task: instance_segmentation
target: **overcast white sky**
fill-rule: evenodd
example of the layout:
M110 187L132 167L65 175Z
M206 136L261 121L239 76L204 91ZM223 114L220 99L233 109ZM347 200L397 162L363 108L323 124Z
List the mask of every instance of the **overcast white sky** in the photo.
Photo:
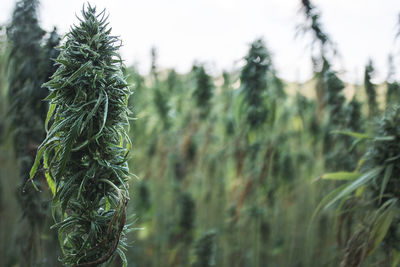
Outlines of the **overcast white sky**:
M243 57L247 52L249 43L258 37L263 37L272 53L276 67L280 76L287 80L304 80L310 78L311 72L310 55L307 46L308 41L294 38L296 26L303 18L299 12L299 0L126 0L93 0L89 2L100 8L106 8L110 14L109 19L115 35L120 35L124 45L120 52L128 65L137 63L142 73L147 73L150 65L150 48L155 45L159 51L159 64L161 68L175 67L179 72L187 72L195 60L207 63L209 70L215 74L241 66ZM397 30L396 25L400 8L400 0L313 0L321 11L324 27L338 46L342 59L337 63L336 68L345 80L353 82L362 82L363 69L369 57L375 61L377 70L377 81L381 81L386 77L388 53L393 52L400 54L400 40L395 44L394 39ZM41 0L40 17L42 27L50 31L55 24L61 33L65 33L70 25L77 22L75 15L80 13L84 0ZM15 4L15 0L0 0L0 23L8 23ZM400 73L400 56L396 62Z

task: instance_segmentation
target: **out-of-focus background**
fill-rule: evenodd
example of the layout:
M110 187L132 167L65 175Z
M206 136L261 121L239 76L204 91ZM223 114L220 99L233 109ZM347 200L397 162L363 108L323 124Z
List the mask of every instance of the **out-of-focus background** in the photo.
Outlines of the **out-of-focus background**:
M148 1L97 0L89 2L95 4L100 9L106 8L109 13L114 35L120 35L124 46L120 49L127 66L136 64L141 74L148 74L151 63L149 53L150 48L154 46L159 50L158 63L161 69L173 68L180 73L189 72L194 61L207 62L210 71L217 75L226 70L231 70L243 66L243 56L247 52L249 44L257 38L263 37L274 56L274 62L282 78L289 81L306 81L312 77L309 46L310 41L309 37L295 39L297 26L304 21L301 15L299 1L277 0L238 0L172 1L152 0ZM396 0L373 1L375 0L332 1L316 0L315 3L321 11L324 28L332 37L333 41L337 44L341 57L334 62L346 80L361 83L363 78L363 67L369 58L373 59L378 70L375 78L381 82L386 78L387 64L387 54L396 49L393 37L396 33L396 26L399 4ZM38 12L41 27L49 32L56 26L60 35L65 34L73 23L77 23L76 15L80 16L80 11L85 1L77 0L63 1L41 0ZM0 12L0 23L5 24L10 21L15 1L4 0Z
M362 221L351 207L344 212L334 205L313 216L323 198L344 184L339 177L325 181L323 174L337 172L354 172L367 149L367 145L354 146L354 139L338 132L372 133L379 118L400 100L399 70L400 64L400 2L393 0L284 1L280 0L128 1L100 1L90 1L100 10L106 8L113 35L118 35L123 45L119 51L125 64L124 70L133 92L129 102L134 118L129 131L133 144L129 165L136 177L131 179L129 213L135 214L134 231L129 235L128 266L340 266L359 266L349 263L349 248L369 246L370 242L354 245L353 237ZM58 54L57 48L72 25L78 23L84 1L65 1L41 0L35 9L26 12L23 19L15 20L14 6L33 0L2 0L0 15L0 266L59 266L58 258L60 254L56 231L51 229L51 193L45 185L40 192L33 190L27 177L38 145L43 140L47 103L44 99L48 93L40 84L48 81L55 69L53 63ZM389 240L378 245L361 253L365 266L397 266L400 256L395 246L388 246ZM121 266L120 260L117 256L112 265ZM40 206L39 213L34 213L32 206ZM339 205L352 205L345 201Z

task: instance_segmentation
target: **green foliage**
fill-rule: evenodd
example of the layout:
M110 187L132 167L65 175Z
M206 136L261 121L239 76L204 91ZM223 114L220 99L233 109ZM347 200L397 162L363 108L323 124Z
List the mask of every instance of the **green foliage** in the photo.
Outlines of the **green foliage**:
M345 102L345 98L343 94L343 89L345 88L344 84L337 76L332 70L328 70L323 72L323 78L325 86L324 91L325 91L324 100L326 106L328 110L330 123L334 127L340 125L343 117L343 107Z
M196 261L193 265L193 267L203 267L214 266L215 264L215 259L216 249L215 244L216 232L213 230L205 233L196 241L195 248L195 252L197 260Z
M170 124L169 121L169 113L170 109L167 97L168 91L164 90L160 84L157 63L157 51L154 46L151 50L151 67L150 74L152 78L153 85L152 89L154 93L153 99L157 114L158 114L163 124L164 129L168 129Z
M326 155L327 156L325 161L328 170L339 168L349 170L354 167L354 162L350 160L352 156L348 151L349 145L349 138L339 138L331 132L346 128L346 121L343 119L346 115L346 110L345 99L343 92L345 85L331 68L329 62L323 57L323 66L321 72L317 73L317 94L323 98L322 104L318 110L326 112L319 116L326 120L321 123L323 132L324 144L323 148Z
M251 128L257 128L267 120L268 116L268 110L265 102L268 96L268 84L267 73L271 68L271 58L263 40L259 39L253 42L247 55L245 58L246 63L244 67L242 68L240 76L241 84L241 91L243 95L247 110L245 114L247 122Z
M10 25L7 28L7 35L8 39L11 44L9 60L9 98L14 108L20 110L22 106L33 105L37 104L46 89L41 89L40 86L43 80L42 75L40 72L42 62L41 58L42 54L40 42L45 33L39 26L36 12L38 4L38 0L19 0L16 4ZM16 125L19 123L12 123Z
M179 228L181 233L184 237L185 241L186 240L191 242L194 225L195 215L195 204L193 199L190 194L186 193L187 194L182 194L180 198L180 207Z
M365 222L359 225L358 229L348 241L343 266L354 266L350 263L356 261L361 264L366 258L376 250L383 240L386 240L385 245L390 249L398 249L397 243L400 238L396 231L398 227L396 222L400 220L396 212L400 195L400 184L398 180L398 176L400 163L399 155L400 149L398 142L400 135L400 107L396 106L387 110L387 114L382 118L377 126L376 137L365 139L370 141L367 151L359 165L358 171L353 173L345 173L325 174L326 177L340 177L352 181L335 191L334 195L330 195L323 201L327 208L339 200L352 198L359 202L357 205L367 207L366 211L360 208L360 212L364 213L363 217ZM362 253L355 251L356 246L362 247ZM360 237L364 234L364 238Z
M58 56L59 55L59 51L57 48L60 42L60 37L57 33L57 29L54 27L53 31L50 34L46 42L45 47L46 58L48 59L47 68L47 72L45 75L45 79L48 80L50 79L57 69L57 65L55 64L55 60Z
M201 118L206 118L209 112L211 103L210 102L213 95L213 91L214 87L212 79L206 72L204 66L193 66L192 72L194 72L195 80L195 87L193 92L193 96L196 104L200 111Z
M159 115L163 123L165 129L169 127L169 119L168 115L169 109L168 102L166 98L166 95L161 90L161 88L157 88L157 86L154 90L154 102L157 112Z
M18 239L25 241L18 244L18 250L9 253L10 255L17 254L22 255L16 259L9 258L7 264L14 264L18 262L21 266L32 266L46 263L51 265L55 264L58 251L54 247L50 250L55 254L48 257L42 257L41 253L49 252L48 247L52 245L55 238L48 234L48 225L51 218L48 200L48 192L42 174L37 180L37 186L42 192L36 191L29 181L29 171L34 161L34 154L41 141L45 136L44 124L46 115L47 103L43 100L48 93L47 89L41 87L42 83L47 81L47 77L51 75L52 54L46 52L47 48L42 44L45 33L39 26L37 12L39 1L30 0L17 1L11 21L7 28L7 70L8 89L7 94L8 100L5 108L8 110L6 119L4 120L6 128L4 137L11 137L3 141L12 141L18 166L19 178L17 196L24 220L20 220L23 226L18 233ZM42 240L42 236L47 236L46 240Z
M323 56L326 53L325 49L329 46L334 46L328 35L324 30L322 24L320 20L321 15L317 8L312 4L310 0L301 0L301 8L304 15L306 19L306 24L300 28L300 33L304 34L310 31L313 36L313 44L317 42L320 44L321 55Z
M400 103L400 84L396 81L394 80L395 70L392 54L391 56L390 54L388 62L389 64L388 69L389 67L388 75L386 83L387 88L386 101L386 107L388 107L393 104Z
M89 6L82 11L82 17L78 26L72 27L60 49L60 54L56 60L58 67L51 80L45 84L51 92L47 99L51 101L46 123L51 122L46 138L39 147L35 162L31 171L31 179L35 176L41 158L43 158L46 173L55 181L56 192L53 198L53 208L60 212L60 216L54 215L57 222L53 227L57 229L63 252L62 261L65 265L82 266L90 266L99 265L109 260L117 250L121 255L127 229L125 225L127 216L126 211L128 196L127 181L130 175L127 162L128 151L130 142L124 127L129 126L127 105L130 92L121 70L122 63L118 53L119 41L117 37L110 35L105 10L97 15L96 8Z
M369 60L369 61L365 68L364 77L364 86L366 93L367 97L368 109L368 114L369 118L372 118L377 115L378 111L378 106L376 98L376 85L372 83L371 79L372 79L374 71L374 68L372 60Z
M7 61L8 67L8 82L9 86L8 93L10 121L10 126L14 133L14 148L21 167L20 171L21 183L18 194L21 206L31 225L39 223L43 218L43 213L39 196L31 187L25 185L28 178L29 169L33 162L33 158L30 155L45 134L43 129L44 117L43 111L45 106L41 97L48 90L40 88L43 81L42 65L43 61L40 41L45 33L39 26L36 12L38 1L27 0L17 2L10 25L7 28L7 35L9 43L9 56Z
M345 84L333 67L334 45L323 27L320 13L310 1L302 0L306 20L303 30L313 36L312 53L314 79L301 84L280 79L264 42L258 39L250 45L242 69L233 68L219 77L210 76L203 65L196 65L190 73L178 73L172 69L161 69L157 63L157 51L152 49L150 75L140 75L137 66L123 68L118 53L118 39L112 36L103 13L97 14L92 6L84 10L82 20L67 34L55 65L47 59L58 54L56 31L40 40L41 67L33 70L42 83L51 77L48 83L50 104L40 100L40 108L49 110L47 118L43 112L36 116L42 120L32 120L36 113L30 108L25 111L30 117L23 125L33 137L37 130L47 129L47 138L42 135L37 159L32 170L32 179L45 196L53 194L53 202L32 201L24 207L31 212L33 203L51 205L63 252L61 256L54 252L55 244L31 264L19 260L27 254L14 248L20 244L43 244L52 239L47 231L35 230L39 238L32 243L19 219L21 214L10 196L16 186L16 163L6 142L0 146L1 183L4 205L0 205L0 241L0 257L6 266L57 266L49 259L60 260L65 266L128 266L127 262L134 266L265 266L359 266L387 266L393 257L393 267L399 260L399 224L397 193L397 137L381 132L374 135L364 119L364 99L357 90L351 102L346 99L352 84ZM128 160L141 180L132 181L135 186L129 190L135 198L135 205L127 207L128 193ZM130 233L125 221L130 213L138 213L136 224L141 230ZM136 123L126 134L128 103L133 109ZM388 158L380 159L363 155L367 144L375 146L376 154ZM128 137L134 133L135 146L132 163L127 155L130 145ZM383 127L392 133L398 123L396 114ZM128 100L129 91L124 77L128 77L136 97ZM0 112L4 115L5 104L12 103L0 97ZM391 103L396 100L394 87L389 93ZM37 87L41 92L37 99L42 99L48 90ZM37 194L31 183L25 183L26 188ZM127 237L136 241L132 246L126 246ZM16 239L9 228L23 234ZM310 97L310 89L316 89L317 97ZM315 209L322 212L320 217L312 216ZM21 142L22 146L31 137L27 135ZM48 228L45 219L40 228ZM1 92L4 97L7 87L3 86ZM0 87L5 82L0 75ZM28 153L22 154L27 163ZM387 84L396 82L390 77Z
M400 127L398 126L400 122L400 110L399 106L396 106L387 110L387 114L382 118L377 126L377 131L376 135L380 137L380 139L374 141L370 146L367 152L363 170L367 171L376 166L382 166L385 170L385 176L380 176L376 181L375 188L379 193L382 189L381 195L385 195L387 197L391 197L400 198L400 181L398 181L397 173L400 171L400 160L398 156L400 149L398 142L400 138ZM387 176L386 180L383 178Z
M361 132L364 130L363 127L363 120L361 110L361 103L357 100L355 96L354 96L352 100L346 106L344 114L346 115L345 123L344 124L346 129L347 129L354 132Z

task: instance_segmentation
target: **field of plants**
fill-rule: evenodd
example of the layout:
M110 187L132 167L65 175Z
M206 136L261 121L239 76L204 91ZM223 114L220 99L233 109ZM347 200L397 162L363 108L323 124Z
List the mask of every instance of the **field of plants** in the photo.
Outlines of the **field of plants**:
M376 71L372 59L366 65L363 84L347 84L332 64L340 52L321 22L322 12L309 0L299 0L299 15L304 19L296 38L311 38L313 78L306 82L288 82L279 77L272 54L263 38L250 41L243 67L226 72L217 77L210 74L207 63L195 63L187 74L159 67L157 49L149 47L151 67L147 75L141 75L136 66L125 66L119 52L121 39L113 35L107 13L88 3L84 5L68 33L43 31L38 20L38 0L18 0L8 25L0 25L0 267L47 266L98 266L161 267L176 266L261 267L274 266L307 267L400 266L400 83L396 81L397 55L390 56L386 83L373 83ZM392 20L400 35L400 21Z

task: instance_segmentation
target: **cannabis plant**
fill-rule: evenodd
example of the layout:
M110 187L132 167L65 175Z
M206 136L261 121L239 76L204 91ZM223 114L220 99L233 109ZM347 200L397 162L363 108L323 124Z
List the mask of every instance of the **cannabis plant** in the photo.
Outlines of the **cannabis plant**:
M354 167L347 158L348 153L347 149L350 147L343 136L337 136L331 132L341 130L345 127L345 121L344 119L346 110L345 99L343 92L345 87L343 82L339 78L335 72L331 70L328 62L324 60L325 68L317 75L319 84L318 84L322 89L324 98L323 105L326 112L324 115L325 117L325 122L323 125L323 143L324 153L326 154L326 158L325 162L328 169L335 169L339 168L350 169Z
M319 12L316 8L311 2L310 0L301 0L301 7L305 17L308 23L308 25L303 28L303 32L309 31L313 33L314 37L314 42L318 41L322 44L320 45L323 46L330 42L328 35L326 34L322 28L322 25L320 19L321 16Z
M47 90L40 87L43 82L43 55L40 42L45 33L40 27L38 23L37 12L38 0L22 0L17 2L10 25L7 28L7 35L9 42L8 75L9 88L8 93L8 97L10 105L11 125L15 133L15 146L17 157L29 154L25 150L43 137L44 132L41 121L42 117L44 122L45 113L41 112L47 104L42 101L42 96L47 94Z
M252 128L257 128L267 120L268 112L266 101L268 95L267 81L268 83L267 74L271 66L271 58L263 40L261 39L257 39L252 43L248 54L245 58L246 65L242 68L240 76L241 84L241 89L246 107L246 119L251 129Z
M11 21L7 28L8 47L7 70L9 87L8 92L8 132L12 134L14 149L19 167L20 180L17 195L23 214L28 223L27 232L21 230L21 234L30 238L21 247L21 264L28 266L40 259L37 255L39 248L35 247L33 243L38 242L40 229L44 223L46 216L46 212L39 193L27 182L29 178L29 172L34 160L34 152L45 135L44 126L46 103L42 101L48 91L40 86L44 81L44 59L41 41L45 33L39 26L37 15L38 0L20 0L16 4ZM40 179L37 186L41 186Z
M344 113L345 115L345 119L344 126L345 124L345 129L354 132L362 132L364 131L363 124L363 119L361 111L361 104L357 99L355 95L352 100L346 105Z
M127 162L128 151L130 142L124 127L129 126L127 105L130 91L121 71L122 61L118 53L119 39L112 35L104 11L97 13L96 8L89 5L82 12L79 25L72 27L60 49L60 54L56 60L58 68L50 81L44 84L51 92L47 98L51 101L46 121L47 136L39 147L34 165L31 171L31 179L35 178L42 157L47 180L54 193L53 202L53 213L57 223L52 227L57 229L63 253L61 260L66 266L97 266L110 260L117 251L125 261L123 250L126 231L126 206L129 198L127 181L130 175Z
M51 76L54 74L57 69L57 65L55 64L55 60L58 56L59 55L59 51L57 48L60 42L60 36L58 35L56 27L55 26L53 30L50 34L46 42L44 49L45 49L46 57L48 59L47 66L47 72L45 76L46 81L50 80Z
M388 59L388 70L389 68L386 84L387 88L386 101L386 107L388 107L393 104L400 103L400 83L394 80L395 72L395 68L392 55L390 55Z
M368 114L369 118L371 118L377 115L378 111L378 107L376 97L376 85L372 83L372 81L371 80L374 72L374 68L372 60L369 60L369 61L365 68L364 79L364 85L367 97L368 109Z
M357 133L348 133L352 136L369 141L368 149L364 156L359 163L359 167L353 172L342 172L326 174L322 178L344 180L348 181L326 197L322 202L328 207L341 199L342 203L339 207L345 213L345 202L351 200L355 203L351 209L355 211L359 210L362 214L358 216L359 222L351 238L348 240L342 266L360 266L379 246L383 241L388 252L399 248L398 243L400 239L398 224L400 220L398 213L400 193L400 183L399 179L400 165L400 161L399 157L400 149L399 143L400 137L400 107L396 106L388 110L386 115L379 121L375 136ZM358 265L351 265L356 261Z
M159 77L159 73L157 65L157 51L155 47L154 46L151 50L151 67L150 74L152 78L153 86L153 100L155 107L160 119L161 119L164 129L168 128L170 124L168 115L170 108L168 104L168 100L167 95L164 91L160 82Z
M331 100L330 97L339 96L340 92L344 87L342 88L335 86L333 93L328 91L333 88L330 88L330 84L335 83L338 85L340 81L332 70L329 61L330 56L335 56L337 52L334 44L328 35L324 30L320 19L321 15L318 9L312 4L310 0L301 0L301 10L305 18L304 24L299 26L299 33L303 35L309 33L312 35L313 39L311 47L312 59L315 76L317 84L316 83L317 109L317 114L319 122L322 121L327 102L338 102L335 100ZM318 45L318 49L314 50L316 43Z
M179 224L179 231L184 241L190 243L192 239L195 217L195 203L192 197L189 193L183 193L180 198L180 202L179 203L180 207Z
M200 111L200 118L206 118L210 110L210 101L213 95L214 86L212 79L206 72L204 66L194 66L192 71L194 72L195 76L195 88L193 92L193 96L196 104Z
M216 232L213 230L201 234L203 235L196 241L195 248L195 254L197 259L195 263L194 262L193 267L204 267L213 266L215 265L216 247Z
M330 124L336 126L340 125L343 117L343 107L345 102L345 98L343 94L343 89L345 88L344 84L333 71L328 70L323 73L324 77L323 78L325 90L326 92L324 96L324 101L328 111Z

